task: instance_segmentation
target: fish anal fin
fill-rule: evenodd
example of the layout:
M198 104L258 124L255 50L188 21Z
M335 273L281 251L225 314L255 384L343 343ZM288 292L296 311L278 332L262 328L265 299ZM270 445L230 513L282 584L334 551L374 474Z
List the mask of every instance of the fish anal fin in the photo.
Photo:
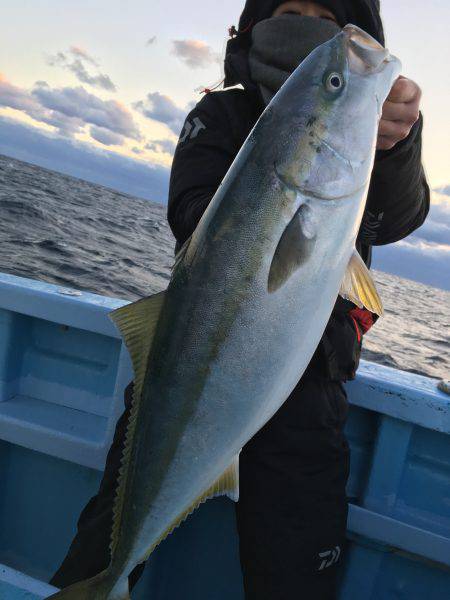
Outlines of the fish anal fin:
M382 302L377 291L375 283L370 272L359 254L355 249L351 257L340 288L340 295L344 298L352 302L361 308L365 307L372 312L381 316L383 313L383 307Z
M149 549L144 558L145 561L157 546L167 537L201 505L208 500L216 497L225 495L237 503L239 496L239 455L236 455L232 463L214 483L209 487L188 506L188 508L179 515L159 538Z

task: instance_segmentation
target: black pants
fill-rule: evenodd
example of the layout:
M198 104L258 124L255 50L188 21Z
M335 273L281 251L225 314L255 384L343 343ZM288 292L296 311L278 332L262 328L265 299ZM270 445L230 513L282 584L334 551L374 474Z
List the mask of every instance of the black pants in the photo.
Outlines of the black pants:
M347 514L347 501L345 489L349 471L349 448L343 432L348 410L346 395L341 384L317 378L307 378L302 380L280 410L245 446L240 455L240 499L236 506L237 521L240 543L240 556L247 600L333 600L336 596L336 572L341 560L345 538ZM118 422L98 494L90 500L80 515L77 533L63 562L49 583L61 588L96 574L109 564L109 542L115 486L130 407L132 387L131 383L125 390L125 410ZM129 577L131 590L145 568L143 564L136 567Z

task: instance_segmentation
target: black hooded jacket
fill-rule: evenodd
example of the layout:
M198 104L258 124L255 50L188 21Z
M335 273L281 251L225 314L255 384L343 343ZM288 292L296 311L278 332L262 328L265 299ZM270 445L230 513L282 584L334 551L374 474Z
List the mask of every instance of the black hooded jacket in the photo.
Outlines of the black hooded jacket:
M177 242L177 250L192 233L247 136L265 107L258 87L251 79L248 64L248 52L251 42L251 28L262 19L269 18L281 0L248 0L240 19L238 33L228 41L225 62L225 87L241 84L242 88L226 89L206 94L189 114L185 122L175 153L171 172L168 208L168 220ZM357 240L357 249L370 268L372 246L393 243L406 237L422 224L429 210L430 194L421 161L422 115L406 138L389 151L377 151L365 212ZM360 332L355 331L355 322L347 313L355 306L339 297L332 315L308 371L312 374L339 380L353 379L358 365L361 347ZM379 0L317 0L335 14L341 27L350 22L358 25L384 44L384 34L379 12Z

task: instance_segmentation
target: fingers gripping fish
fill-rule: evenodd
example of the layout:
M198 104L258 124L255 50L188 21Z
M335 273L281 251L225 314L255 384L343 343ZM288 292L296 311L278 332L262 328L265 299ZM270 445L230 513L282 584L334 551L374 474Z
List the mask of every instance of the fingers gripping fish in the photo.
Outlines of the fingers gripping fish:
M354 246L364 210L373 163L381 107L400 71L400 62L363 31L350 24L333 39L316 49L291 75L256 123L194 232L177 257L167 291L135 302L111 312L129 350L135 371L134 395L115 501L110 564L101 574L73 585L50 597L56 600L128 600L128 575L179 523L206 499L223 494L238 499L238 456L241 448L279 409L302 376L320 340L339 293L359 305L381 315L382 306L369 273Z

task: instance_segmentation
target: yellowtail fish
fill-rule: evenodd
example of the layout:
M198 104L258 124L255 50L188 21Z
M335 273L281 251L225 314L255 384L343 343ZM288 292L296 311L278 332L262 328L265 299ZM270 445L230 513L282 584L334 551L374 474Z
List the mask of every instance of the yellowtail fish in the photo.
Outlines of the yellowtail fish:
M206 499L223 494L238 499L238 455L243 445L274 415L298 383L320 340L339 293L381 315L382 306L369 273L354 247L364 210L374 159L378 125L384 101L400 71L400 62L363 31L349 24L334 38L316 49L294 72L272 100L249 135L194 232L177 257L168 290L117 309L110 314L120 330L131 355L135 372L134 396L115 501L110 565L97 576L74 584L50 597L56 600L128 600L128 574L151 554L154 548Z

